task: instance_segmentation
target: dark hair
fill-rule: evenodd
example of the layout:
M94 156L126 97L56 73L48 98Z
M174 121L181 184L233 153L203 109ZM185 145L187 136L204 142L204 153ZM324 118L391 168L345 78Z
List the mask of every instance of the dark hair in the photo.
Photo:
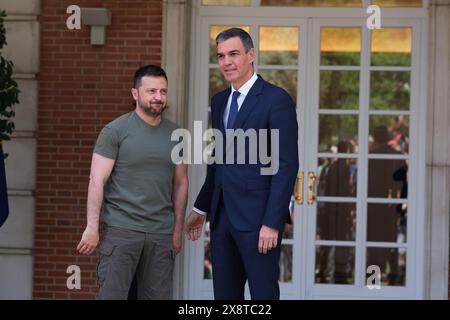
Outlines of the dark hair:
M134 84L134 88L138 88L141 84L141 79L146 76L160 77L164 77L168 82L167 76L165 72L160 66L152 65L148 65L140 67L136 72L135 71L133 86Z
M383 144L387 143L389 140L389 133L387 127L382 125L383 126L379 126L374 129L374 139L376 143Z
M337 146L338 148L338 153L347 153L349 150L349 143L346 141L340 141Z
M231 28L226 30L225 30L218 34L216 38L216 45L229 39L235 37L239 37L241 40L244 46L246 53L252 48L254 48L253 42L251 36L244 30L240 28Z

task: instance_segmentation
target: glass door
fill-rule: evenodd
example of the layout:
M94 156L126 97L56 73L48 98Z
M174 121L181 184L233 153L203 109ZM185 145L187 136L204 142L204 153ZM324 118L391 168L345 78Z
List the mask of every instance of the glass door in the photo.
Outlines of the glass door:
M344 298L361 297L406 298L413 295L414 279L412 273L415 249L411 242L408 230L413 230L416 217L413 199L418 198L411 187L416 179L409 173L419 158L410 155L417 147L414 131L418 128L416 91L419 91L417 79L417 56L412 52L418 52L417 26L412 22L402 23L393 21L382 29L372 31L366 28L364 21L343 22L343 20L314 20L312 28L313 40L311 44L311 95L307 103L311 138L304 151L307 156L308 224L307 275L306 298Z

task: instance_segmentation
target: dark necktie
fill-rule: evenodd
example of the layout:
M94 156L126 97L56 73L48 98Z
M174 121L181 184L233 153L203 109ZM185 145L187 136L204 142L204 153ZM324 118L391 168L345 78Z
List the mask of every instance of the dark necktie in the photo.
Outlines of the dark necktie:
M229 129L233 128L234 123L238 113L238 104L237 100L240 94L240 92L238 91L234 91L232 97L231 106L230 104L230 109L227 122L227 129Z

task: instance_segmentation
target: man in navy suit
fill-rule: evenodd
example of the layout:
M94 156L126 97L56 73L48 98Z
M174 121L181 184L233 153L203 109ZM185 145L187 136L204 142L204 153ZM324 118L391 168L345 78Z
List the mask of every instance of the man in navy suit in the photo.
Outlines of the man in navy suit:
M267 82L255 74L253 66L255 52L250 35L242 29L232 28L222 32L216 37L218 63L222 74L231 84L230 88L215 95L211 102L213 128L219 130L225 135L226 129L233 130L278 130L279 136L278 141L266 140L266 146L272 157L272 162L277 162L277 170L271 175L260 174L262 169L269 167L258 159L257 163L236 164L237 152L246 151L245 159L248 160L250 148L248 141L238 151L236 139L227 137L225 145L230 144L234 151L234 162L222 164L217 162L208 166L206 179L186 224L187 238L195 241L201 236L202 228L207 215L211 228L211 251L213 270L214 299L228 299L237 300L244 299L245 282L248 281L252 299L279 299L280 293L278 281L280 249L284 226L289 217L289 206L298 169L298 129L295 106L291 97L282 89ZM275 142L279 147L278 155L273 152ZM262 143L258 135L258 147ZM223 152L229 152L230 145Z

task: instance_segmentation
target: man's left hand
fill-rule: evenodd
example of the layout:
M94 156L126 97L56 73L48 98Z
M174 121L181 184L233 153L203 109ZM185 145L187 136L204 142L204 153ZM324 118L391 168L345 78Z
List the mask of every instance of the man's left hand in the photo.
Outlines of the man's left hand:
M277 246L278 238L278 230L263 225L260 230L258 247L259 253L265 254Z

